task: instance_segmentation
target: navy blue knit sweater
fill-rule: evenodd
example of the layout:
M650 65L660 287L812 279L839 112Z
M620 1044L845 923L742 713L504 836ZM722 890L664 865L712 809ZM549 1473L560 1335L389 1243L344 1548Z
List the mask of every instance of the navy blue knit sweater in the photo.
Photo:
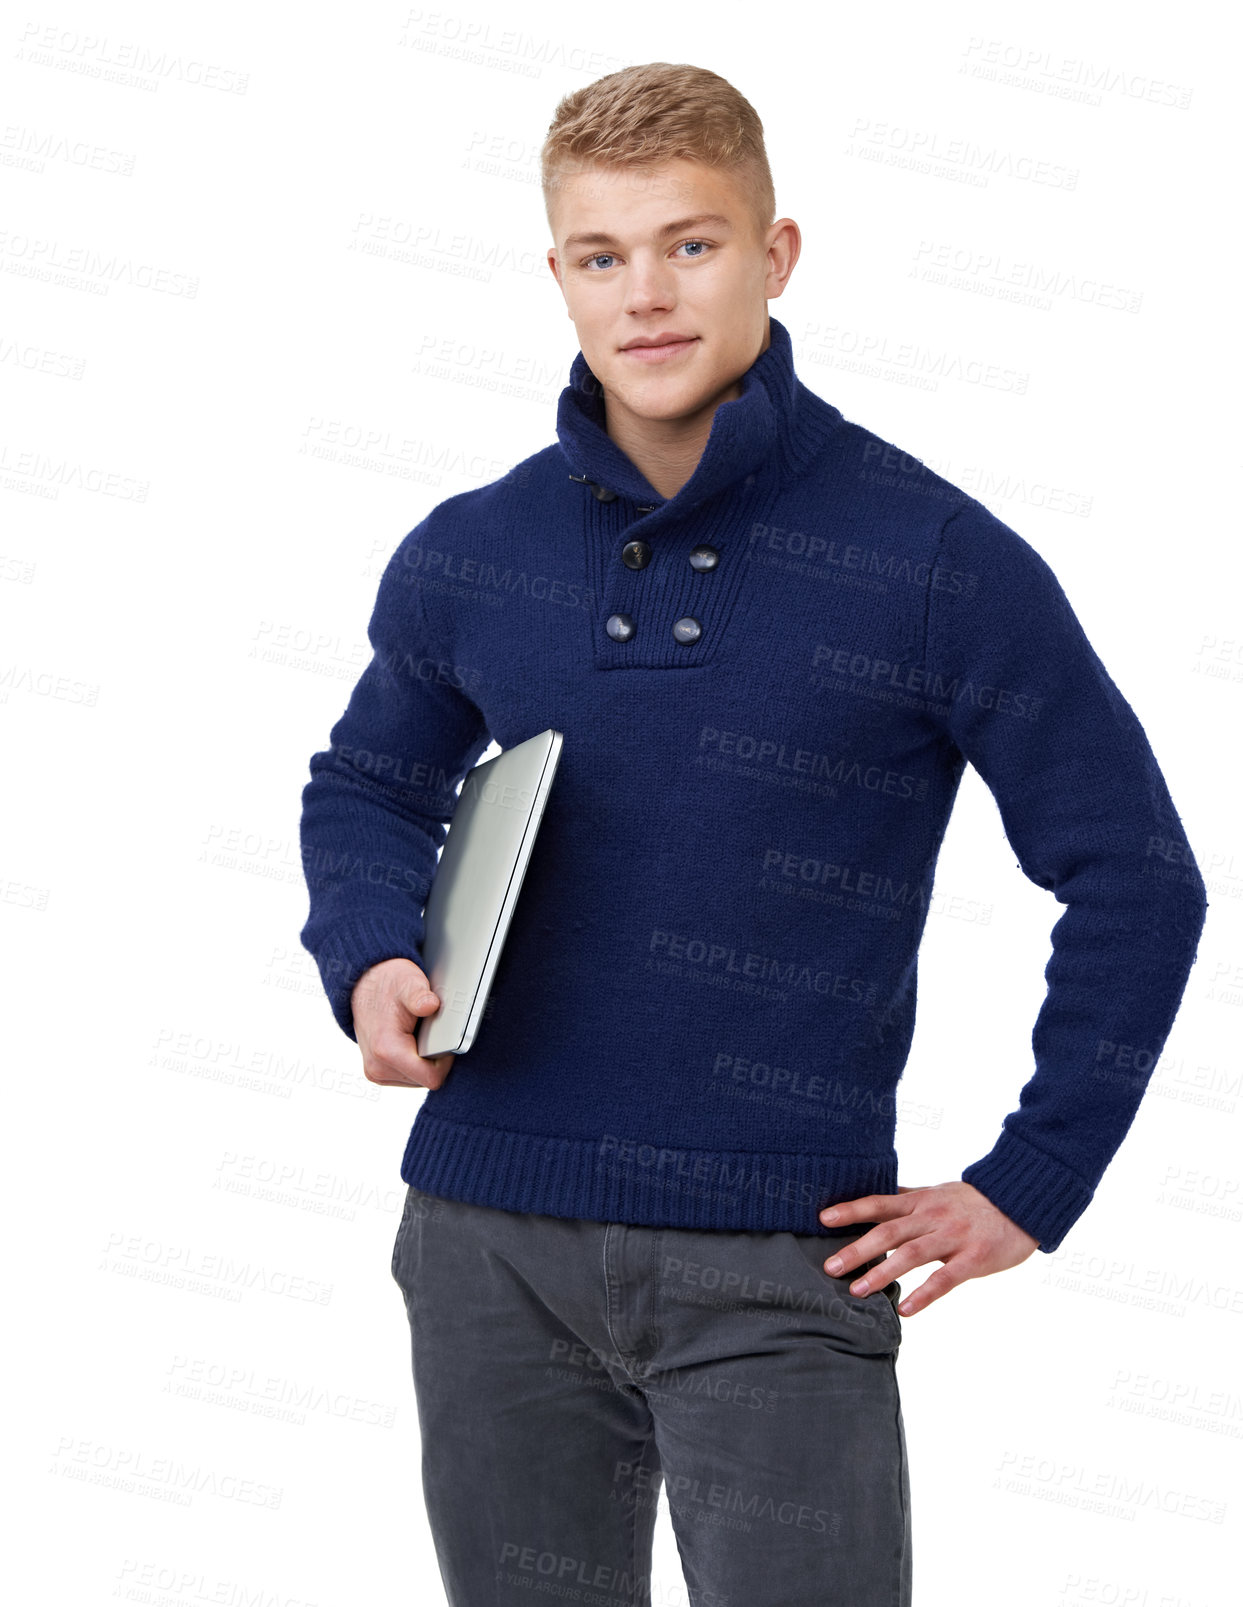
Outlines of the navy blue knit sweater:
M1023 873L1061 903L1028 1068L998 1066L1022 1091L992 1150L960 1173L1051 1253L1082 1212L1129 1127L1180 1003L1206 914L1206 891L1143 727L1094 652L1049 565L983 504L815 396L796 376L788 331L770 317L771 343L743 377L741 396L718 407L698 467L674 497L662 498L605 431L600 387L579 351L558 405L557 440L490 484L446 498L402 541L386 567L368 629L373 653L304 788L301 839L311 910L300 937L316 961L338 1025L352 1038L351 988L369 965L399 955L421 963L422 907L462 778L494 739L503 750L551 726L565 734L561 762L476 1043L422 1099L403 1157L401 1178L431 1193L514 1211L675 1227L822 1232L816 1213L831 1202L897 1189L896 1093L913 1035L919 950L939 847L968 760L990 788ZM1151 874L1172 842L1181 845L1180 879Z

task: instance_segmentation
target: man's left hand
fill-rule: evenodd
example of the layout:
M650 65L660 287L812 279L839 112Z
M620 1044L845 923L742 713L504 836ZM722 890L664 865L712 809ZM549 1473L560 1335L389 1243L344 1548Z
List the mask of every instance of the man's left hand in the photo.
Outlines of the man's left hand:
M871 1195L835 1204L819 1214L823 1224L836 1229L854 1222L874 1222L878 1225L846 1246L824 1265L830 1276L841 1276L886 1250L894 1252L850 1287L851 1293L862 1296L875 1291L914 1268L939 1259L943 1264L897 1307L902 1316L914 1315L963 1281L1014 1267L1029 1257L1040 1244L973 1186L961 1180L923 1187L899 1187L895 1195Z

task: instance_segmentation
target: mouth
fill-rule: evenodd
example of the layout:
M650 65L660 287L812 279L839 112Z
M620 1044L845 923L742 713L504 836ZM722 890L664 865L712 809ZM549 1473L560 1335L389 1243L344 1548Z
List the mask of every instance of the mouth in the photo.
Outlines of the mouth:
M676 357L692 348L698 342L698 337L676 337L657 345L632 345L621 349L621 355L646 363L660 363Z

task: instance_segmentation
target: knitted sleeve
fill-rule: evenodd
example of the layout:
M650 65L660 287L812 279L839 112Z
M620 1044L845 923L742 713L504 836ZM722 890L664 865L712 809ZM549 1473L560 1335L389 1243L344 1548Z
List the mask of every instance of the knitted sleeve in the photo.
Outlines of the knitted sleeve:
M1025 875L1066 907L1052 929L1046 993L1031 1033L1035 1067L991 1152L966 1167L961 1175L1051 1253L1085 1209L1130 1126L1181 1002L1207 911L1206 890L1163 777L1140 722L1096 655L1051 568L1026 541L972 498L945 521L929 596L924 666L930 710L949 742L974 766L995 797L1005 832ZM1178 845L1179 874L1169 874L1172 846Z
M424 596L423 545L434 512L403 539L385 567L368 628L372 656L353 689L345 711L330 731L328 748L310 757L310 779L303 788L300 830L302 863L309 894L309 914L299 938L316 963L336 1021L356 1041L350 1001L355 982L368 967L390 957L407 957L422 967L423 908L456 801L456 788L491 740L481 713L462 687L465 677L430 633Z

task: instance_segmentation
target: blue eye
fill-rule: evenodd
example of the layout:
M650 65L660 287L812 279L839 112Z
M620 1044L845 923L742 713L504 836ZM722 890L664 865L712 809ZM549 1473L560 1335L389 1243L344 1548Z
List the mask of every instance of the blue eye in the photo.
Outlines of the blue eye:
M597 269L593 266L603 261L607 264L617 260L614 253L597 253L583 260L581 266L589 271L606 271L602 269ZM683 241L675 250L681 250L686 247L698 247L702 249L692 253L689 260L696 260L707 252L713 249L713 244L705 240L696 240Z

